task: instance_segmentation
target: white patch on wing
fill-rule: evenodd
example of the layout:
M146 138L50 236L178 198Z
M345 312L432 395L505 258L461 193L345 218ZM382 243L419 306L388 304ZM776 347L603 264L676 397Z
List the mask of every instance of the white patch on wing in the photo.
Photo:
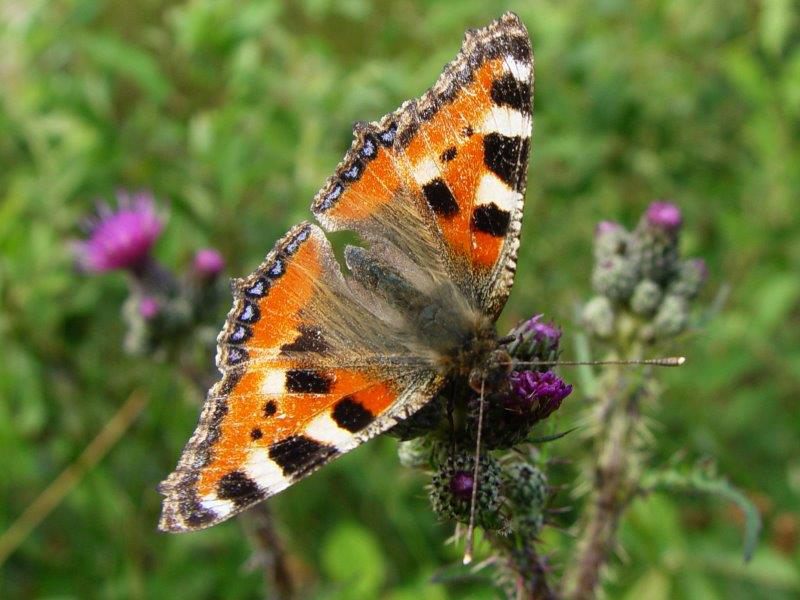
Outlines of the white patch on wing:
M280 466L270 458L268 452L263 448L255 448L249 451L247 460L244 466L244 470L247 477L254 481L264 491L272 494L287 487L292 482L284 475Z
M475 195L475 203L478 205L487 205L493 203L503 210L513 213L517 209L521 194L515 191L492 173L487 173L482 177Z
M532 65L528 62L521 62L510 56L505 56L504 59L505 68L514 78L523 83L527 83L531 79Z
M235 505L232 501L220 499L214 493L203 496L200 502L201 506L214 514L216 518L223 519L234 512Z
M434 159L430 158L426 158L413 167L413 175L416 182L421 186L426 184L432 180L440 177L441 175L439 168Z
M338 426L328 413L324 413L319 415L307 424L304 434L318 441L336 447L338 450L343 451L351 446L354 437L352 433Z
M478 132L485 134L496 133L509 137L517 137L526 138L530 137L531 131L531 116L509 107L495 105L487 112Z
M285 387L286 373L284 369L270 369L265 371L262 379L261 388L261 392L266 395L279 395L285 393Z

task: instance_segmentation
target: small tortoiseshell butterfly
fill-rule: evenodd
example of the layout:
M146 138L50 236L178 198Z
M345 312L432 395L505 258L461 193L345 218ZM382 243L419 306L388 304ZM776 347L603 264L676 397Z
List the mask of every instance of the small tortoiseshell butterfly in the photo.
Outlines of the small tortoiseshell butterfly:
M175 532L209 527L284 489L330 461L406 419L426 405L448 382L479 378L489 386L493 372L507 372L494 324L511 290L516 267L531 132L532 56L528 33L516 15L509 13L482 29L467 31L461 50L430 90L374 123L357 123L351 149L313 201L312 211L323 229L306 221L290 229L253 274L234 283L234 306L218 339L217 363L223 378L210 390L197 428L187 445L176 469L159 489L166 496L159 528ZM366 246L348 246L344 254L348 273L344 274L323 231L355 230Z

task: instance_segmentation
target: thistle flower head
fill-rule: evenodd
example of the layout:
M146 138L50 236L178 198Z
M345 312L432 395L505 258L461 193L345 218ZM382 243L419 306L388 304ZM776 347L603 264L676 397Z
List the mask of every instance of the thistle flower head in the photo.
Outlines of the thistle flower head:
M679 230L682 224L682 215L678 206L670 202L662 201L656 201L651 203L646 212L645 216L647 223L653 227L675 232Z
M74 249L79 266L88 272L99 273L120 269L135 269L143 264L149 256L151 249L163 230L163 222L156 212L152 195L143 192L131 195L125 192L119 192L116 210L104 205L99 206L97 217L90 221L87 239L76 243Z
M469 519L472 500L473 486L477 486L476 495L476 523L486 529L498 529L503 525L499 509L502 502L502 474L500 465L496 459L487 454L481 455L478 464L478 477L476 482L474 477L475 469L475 458L471 450L461 449L446 457L437 466L431 481L429 495L434 512L442 518L451 519L466 523Z
M561 330L553 322L547 323L541 321L543 315L539 314L525 322L524 326L527 331L532 333L535 340L554 349L558 346L561 335Z
M225 267L225 260L219 251L213 248L204 248L197 251L194 258L193 265L194 272L202 279L212 279L218 276Z
M509 399L508 408L515 409L532 416L535 421L541 420L547 417L560 407L561 403L572 391L572 385L566 383L551 371L542 372L536 371L515 371L509 376L513 394Z
M515 339L507 347L508 351L514 358L524 361L552 361L558 358L560 338L562 334L561 329L552 322L543 322L541 313L521 323L509 333Z
M139 315L146 320L150 320L156 317L161 310L161 305L157 298L150 296L141 297L139 304Z

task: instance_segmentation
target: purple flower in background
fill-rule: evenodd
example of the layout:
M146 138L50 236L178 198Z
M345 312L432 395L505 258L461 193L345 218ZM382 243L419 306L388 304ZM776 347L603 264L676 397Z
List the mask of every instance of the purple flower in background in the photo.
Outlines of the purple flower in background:
M139 307L139 313L145 320L151 320L157 316L161 309L160 303L156 298L149 296L145 296L140 300Z
M212 279L219 275L225 266L225 262L220 252L212 248L205 248L197 251L194 258L193 265L194 270L197 275L204 279Z
M97 217L90 222L88 238L75 244L74 248L79 266L89 272L100 273L120 269L135 270L143 265L149 257L151 249L163 230L163 222L156 212L152 195L144 192L133 194L121 192L117 193L118 204L115 211L106 205L99 206Z
M560 407L561 403L572 392L573 386L566 383L551 371L542 372L536 371L511 372L510 379L513 394L508 407L528 413L537 421L545 418Z
M646 217L647 221L651 226L671 231L677 232L680 228L682 224L682 215L680 209L673 203L662 201L657 201L650 204L646 212Z

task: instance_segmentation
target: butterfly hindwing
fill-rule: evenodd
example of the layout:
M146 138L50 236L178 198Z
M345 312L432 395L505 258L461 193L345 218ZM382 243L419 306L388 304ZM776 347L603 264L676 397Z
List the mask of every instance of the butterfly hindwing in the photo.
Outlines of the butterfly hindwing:
M393 241L393 230L405 227L408 236L431 234L444 253L444 265L451 278L487 315L495 318L504 304L513 282L521 223L531 131L532 55L527 31L516 16L509 13L483 29L468 32L459 55L444 70L436 84L418 100L409 101L376 123L356 125L354 143L335 173L315 198L312 210L326 230L354 229L369 239L388 237Z
M439 379L429 370L402 362L408 351L386 334L386 325L371 317L350 294L324 234L314 225L303 223L290 230L253 275L234 284L235 304L219 337L218 365L224 377L210 391L197 429L187 446L175 472L161 486L166 497L160 528L178 532L210 526L281 490L412 413L429 399ZM391 363L392 356L399 361L399 368Z

